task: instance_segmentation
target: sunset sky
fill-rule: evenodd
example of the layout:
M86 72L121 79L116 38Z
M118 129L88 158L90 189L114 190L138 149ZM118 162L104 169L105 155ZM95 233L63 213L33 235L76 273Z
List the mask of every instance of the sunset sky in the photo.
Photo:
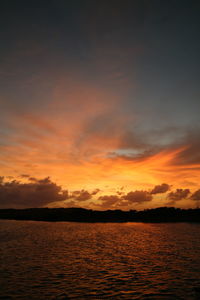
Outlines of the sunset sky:
M81 207L97 209L139 209L163 206L196 207L200 202L200 43L199 35L200 23L200 2L180 0L105 0L94 1L82 0L14 1L0 2L0 176L4 177L0 186L0 207L36 207L40 206L59 207Z

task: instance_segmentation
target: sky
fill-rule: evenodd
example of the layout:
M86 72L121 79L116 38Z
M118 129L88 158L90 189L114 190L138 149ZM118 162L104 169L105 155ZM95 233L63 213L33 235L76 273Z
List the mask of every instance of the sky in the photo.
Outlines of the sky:
M81 0L52 0L44 1L3 0L0 4L0 174L0 207L82 207L96 209L140 209L164 206L172 206L186 208L198 206L200 201L200 89L199 85L200 61L199 19L200 5L199 1L171 0L103 0L99 1Z

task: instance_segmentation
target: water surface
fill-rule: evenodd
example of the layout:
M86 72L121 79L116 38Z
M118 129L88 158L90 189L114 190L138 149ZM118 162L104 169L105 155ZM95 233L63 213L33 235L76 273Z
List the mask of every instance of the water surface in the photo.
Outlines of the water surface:
M68 223L64 222L57 223L26 221L9 221L1 220L0 225L0 256L1 262L0 287L0 299L138 299L199 299L198 290L200 286L200 224L175 223L167 224L145 224L141 223L107 224Z

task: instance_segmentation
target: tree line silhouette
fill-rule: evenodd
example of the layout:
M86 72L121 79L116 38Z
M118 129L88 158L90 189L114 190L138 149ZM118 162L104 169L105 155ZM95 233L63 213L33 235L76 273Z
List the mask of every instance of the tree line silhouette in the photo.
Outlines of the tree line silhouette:
M159 207L161 208L150 209L146 209L142 211L131 210L127 211L117 210L112 210L100 211L88 209L80 208L38 208L16 209L0 209L0 219L21 220L48 221L57 221L80 222L200 222L200 208L192 209L183 209L171 207Z

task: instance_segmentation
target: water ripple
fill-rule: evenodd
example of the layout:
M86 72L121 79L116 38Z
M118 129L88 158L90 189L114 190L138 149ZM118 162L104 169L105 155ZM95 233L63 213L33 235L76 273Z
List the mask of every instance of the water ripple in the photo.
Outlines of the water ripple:
M0 282L1 286L0 293L0 299L126 299L200 299L200 224L144 224L140 223L114 224L90 224L68 223L31 222L15 221L0 221L0 251L1 265Z

